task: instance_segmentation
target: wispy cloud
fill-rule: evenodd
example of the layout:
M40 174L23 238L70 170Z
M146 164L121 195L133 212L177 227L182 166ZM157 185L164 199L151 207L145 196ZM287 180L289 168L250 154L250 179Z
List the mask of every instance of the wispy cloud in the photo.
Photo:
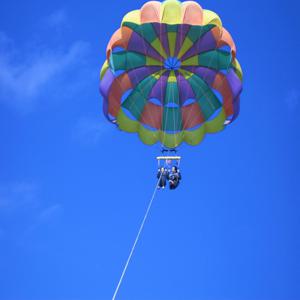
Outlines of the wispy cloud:
M81 143L86 144L95 144L99 142L102 137L106 134L107 134L110 129L111 126L103 121L103 119L99 117L100 118L92 118L84 117L86 118L81 118L76 125L72 134L73 139Z
M31 207L36 206L37 202L36 201L36 197L38 189L34 183L30 182L17 182L13 183L9 183L0 185L0 211L13 211L17 209L26 207L31 206Z
M54 204L41 210L40 211L36 213L29 224L25 227L24 231L21 236L19 242L18 240L19 244L26 245L27 241L34 233L36 230L41 229L46 226L47 227L50 225L55 224L56 222L61 216L63 212L63 208L61 204L57 203Z
M64 72L80 59L86 52L88 47L86 43L79 41L74 43L65 51L56 51L49 49L37 49L35 53L29 55L21 62L16 62L17 60L13 54L8 53L0 54L0 100L12 102L18 107L25 108L33 104L37 97L45 86Z
M54 91L60 79L60 84L65 86L72 85L68 81L66 74L70 73L75 67L79 68L85 60L89 51L89 43L79 40L68 43L64 41L56 41L51 44L50 39L44 39L45 34L51 37L51 29L45 30L33 33L33 36L43 37L41 40L30 39L30 46L17 44L14 40L7 36L4 32L0 32L0 102L12 105L23 111L31 110L39 97L44 93L49 93L49 87ZM56 27L63 26L67 19L66 14L63 10L59 10L45 18L45 23L50 27Z
M62 26L66 26L68 20L66 11L62 9L60 9L55 11L48 16L45 17L43 21L44 24L49 27L54 28L61 28Z
M288 107L292 112L300 106L300 91L297 89L291 89L293 90L289 91L285 99L285 101Z
M16 244L24 246L29 238L32 241L35 231L55 223L63 213L63 206L59 203L46 204L41 198L41 192L39 187L35 183L23 181L23 182L4 183L0 184L0 217L1 221L0 234L0 239L7 238Z
M38 214L37 218L37 222L40 223L40 222L43 223L51 221L55 218L61 215L63 210L63 208L61 204L55 203L57 204L55 204L44 209Z

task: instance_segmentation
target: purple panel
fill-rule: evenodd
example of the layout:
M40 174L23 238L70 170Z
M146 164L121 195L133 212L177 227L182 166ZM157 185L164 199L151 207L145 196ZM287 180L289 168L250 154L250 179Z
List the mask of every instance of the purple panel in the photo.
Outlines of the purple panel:
M183 104L185 100L195 98L195 95L190 85L183 75L178 72L176 72L177 82L179 93L180 102L181 106Z
M168 56L170 56L169 43L168 44L167 29L167 25L165 24L157 23L153 23L153 26L155 30L157 35L160 40L165 51Z
M148 67L142 67L134 69L128 72L128 75L131 81L133 86L135 86L139 83L145 78L151 74L152 74L162 69L158 66L150 66Z
M203 67L196 67L190 66L192 67L183 67L183 69L185 69L199 76L200 77L210 86L212 85L215 79L215 77L217 74L217 72L211 69Z
M133 32L131 36L130 40L128 44L127 50L136 52L144 54L144 55L152 57L160 61L163 61L163 59L157 51L146 41L139 35L135 32Z
M108 118L108 98L104 97L103 98L103 111L104 115Z
M183 55L182 60L184 60L188 58L189 57L199 54L199 53L215 49L217 46L216 40L215 39L211 31L210 31L205 34L193 44L193 46Z
M240 97L238 97L234 99L233 105L234 113L230 121L231 124L238 116L240 111Z
M175 56L177 56L182 46L184 40L191 26L186 24L181 24L183 25L178 25L178 29L176 42L175 51Z
M115 78L115 77L111 70L109 69L108 69L105 74L101 81L100 86L100 91L104 98L108 98L109 91L112 83Z
M163 74L162 75L158 80L153 87L151 92L149 96L149 98L155 98L159 100L160 100L161 103L163 103L163 101L165 93L167 81L169 76L169 72L168 71Z
M226 78L229 84L234 98L236 98L241 93L242 89L242 83L240 79L238 77L233 70L230 70L228 74L227 73Z

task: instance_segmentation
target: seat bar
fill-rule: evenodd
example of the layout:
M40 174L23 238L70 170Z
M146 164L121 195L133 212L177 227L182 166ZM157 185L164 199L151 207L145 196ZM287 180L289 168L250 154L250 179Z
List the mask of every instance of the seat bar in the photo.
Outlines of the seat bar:
M182 158L179 156L159 156L158 155L157 160L179 160Z

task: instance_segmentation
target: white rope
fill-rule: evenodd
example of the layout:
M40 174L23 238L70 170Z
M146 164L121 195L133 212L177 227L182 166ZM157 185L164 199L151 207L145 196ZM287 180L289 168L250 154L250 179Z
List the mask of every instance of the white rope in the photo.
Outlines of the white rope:
M136 237L125 265L123 269L122 273L116 288L112 298L112 300L116 300L115 299L124 277L134 251L145 223L152 205L153 201L155 197L159 182L161 178L161 174L158 180L153 193L151 199L149 203L143 219Z

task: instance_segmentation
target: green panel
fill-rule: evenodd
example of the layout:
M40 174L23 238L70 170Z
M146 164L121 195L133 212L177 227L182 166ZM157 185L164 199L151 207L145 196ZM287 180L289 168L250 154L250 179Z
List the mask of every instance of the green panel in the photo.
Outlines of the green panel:
M113 53L111 54L110 61L109 63L111 68L113 71L122 70L128 70L143 66L146 64L146 57L143 55L134 52L120 51L122 52Z
M166 88L164 101L164 105L166 105L172 103L179 105L179 92L177 82L167 82Z
M222 50L214 50L212 51L204 52L199 55L199 65L202 66L218 70L227 69L230 67L232 57L230 53Z
M187 78L187 79L191 86L195 95L202 112L205 119L207 121L212 114L223 105L221 103L219 100L215 94L214 94L210 88L199 76L195 75L194 75L189 78Z
M124 102L123 104L122 102L122 107L126 108L136 119L137 120L139 120L141 114L147 101L139 91L133 90L131 93Z
M165 131L169 131L173 132L182 130L182 124L181 109L177 107L164 107L163 114L162 130Z
M211 92L212 94L210 87L205 83L203 79L202 79L198 76L194 74L190 77L186 78L190 84L195 94L197 100L204 96L209 95Z
M121 106L125 108L126 108L138 121L143 110L145 105L147 102L148 96L157 80L154 76L149 76L139 83L136 87L122 104Z
M187 35L192 42L195 42L202 36L207 32L212 29L216 25L208 25L202 26L192 25Z
M216 97L214 98L209 98L208 96L206 97L204 96L198 100L198 103L200 107L202 113L203 113L205 120L207 120L214 114L217 109L221 107L221 105L219 101Z
M147 23L139 25L135 24L136 23L125 22L124 25L125 26L130 28L137 33L147 41L150 43L154 41L157 37L157 36L156 32L151 23Z

